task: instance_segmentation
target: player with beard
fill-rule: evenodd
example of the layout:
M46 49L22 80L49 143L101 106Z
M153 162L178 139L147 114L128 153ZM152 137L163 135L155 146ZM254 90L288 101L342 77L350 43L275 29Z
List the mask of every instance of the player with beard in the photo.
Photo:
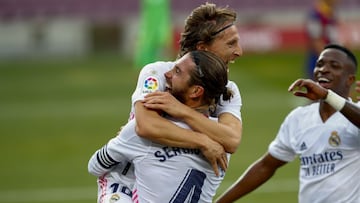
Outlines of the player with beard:
M88 168L90 173L97 176L102 176L107 173L112 171L120 163L125 163L124 160L131 162L135 169L135 178L134 193L132 197L134 202L207 202L211 202L219 185L224 177L224 171L220 171L220 175L216 175L210 164L205 158L199 149L190 148L174 147L158 144L147 139L139 137L135 130L137 120L135 118L127 123L122 129L119 135L111 140L103 147L94 153L89 162ZM179 100L191 108L202 114L204 118L209 118L213 120L218 120L215 118L210 118L211 110L216 110L216 106L221 105L220 98L224 101L230 100L232 93L226 86L228 82L227 69L226 64L218 57L210 52L202 51L191 51L186 54L176 62L173 68L165 73L167 90ZM165 115L165 119L169 120L176 125L183 128L190 128L183 121ZM131 197L122 195L124 200L119 202L126 202ZM112 196L113 199L118 199L122 196ZM199 134L200 139L207 136ZM225 159L229 160L229 153Z
M136 132L140 136L161 144L175 147L194 148L200 149L202 153L209 162L217 175L219 175L220 166L223 170L226 170L228 161L225 152L231 153L235 152L240 142L242 133L241 110L242 102L240 92L236 84L232 81L228 81L227 87L233 92L232 99L225 101L221 98L222 105L217 107L212 116L217 117L219 122L204 118L202 114L176 100L171 94L164 92L166 82L164 74L172 68L178 61L165 62L159 61L145 66L140 72L136 88L132 96L132 104L129 120L136 118ZM203 50L211 52L218 56L227 64L232 62L237 58L242 55L242 49L240 45L240 37L235 22L237 17L236 12L227 7L218 7L214 4L206 3L194 9L185 21L185 26L184 31L181 35L179 57L184 56L187 52L197 50ZM131 164L123 163L119 163L116 170L113 170L105 175L98 178L98 199L105 199L114 195L123 195L120 193L130 194L127 189L132 187L134 178ZM163 111L170 115L187 123L192 129L181 128L158 114L159 111Z

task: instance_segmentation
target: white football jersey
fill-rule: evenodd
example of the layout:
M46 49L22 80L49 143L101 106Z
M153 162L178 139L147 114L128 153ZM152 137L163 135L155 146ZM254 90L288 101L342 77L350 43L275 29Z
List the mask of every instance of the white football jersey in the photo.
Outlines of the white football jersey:
M102 148L102 152L95 152L90 159L88 165L88 171L93 175L98 177L97 180L98 189L97 202L100 203L132 203L132 193L133 187L135 180L133 165L127 160L115 161L111 159L108 160L106 156L101 156L106 150L106 148Z
M157 91L165 91L166 80L164 74L173 68L176 62L159 62L151 63L142 68L139 75L136 88L132 96L132 102L131 109L129 117L129 121L135 117L134 108L134 104L138 101L143 99L146 94ZM97 174L98 178L98 202L108 202L103 199L109 199L108 196L118 196L124 194L115 193L111 185L119 185L119 188L132 188L134 181L135 183L133 167L127 170L127 175L121 174L122 168L120 167L124 167L128 164L125 163L119 164L117 169L110 172L106 171L106 173L103 171ZM241 120L241 114L240 110L242 105L241 95L237 86L233 81L228 81L227 87L233 92L233 96L230 101L223 101L221 96L220 104L222 105L218 105L215 113L215 117L219 115L226 112L230 113L240 120ZM99 184L104 182L108 183L105 188L104 184Z
M131 119L123 128L118 136L112 139L92 157L90 161L94 164L96 168L104 170L102 173L112 168L107 169L103 167L127 160L131 161L134 166L136 179L133 198L134 202L207 202L211 203L217 189L224 177L224 172L220 168L221 174L218 178L212 168L199 149L190 149L166 146L154 143L147 139L142 138L137 135L135 131L136 121ZM184 123L174 122L181 127L187 127ZM231 158L228 153L228 160Z
M300 166L299 177L300 181L299 198L299 203L326 203L333 202L360 203L360 129L354 125L339 112L334 113L326 122L323 122L319 113L319 103L314 103L310 105L294 109L286 118L282 124L276 138L269 146L269 153L273 156L281 160L288 162L299 156L300 162Z

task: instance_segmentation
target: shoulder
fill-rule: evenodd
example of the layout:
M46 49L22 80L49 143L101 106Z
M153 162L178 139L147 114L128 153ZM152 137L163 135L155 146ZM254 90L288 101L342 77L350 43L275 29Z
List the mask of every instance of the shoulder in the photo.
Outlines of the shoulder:
M165 90L165 79L164 74L168 71L173 67L175 63L174 62L170 62L158 61L160 62L156 62L148 64L142 68L138 77L137 87L135 93L134 91L133 96L137 98L138 96L142 97L145 94L159 90L161 91ZM133 102L135 101L137 100L133 100Z
M233 95L232 100L236 101L234 102L239 102L239 100L241 104L241 96L240 91L236 83L232 81L229 80L226 86L232 93Z
M166 70L166 71L172 68L175 64L175 62L171 61L166 61L168 62L162 61L156 61L158 62L151 63L144 66L141 71L142 72L146 71L146 72L150 70Z
M129 121L121 128L121 129L119 133L116 137L116 138L118 141L122 141L126 142L135 137L136 139L137 135L135 129L136 125L136 121L137 120L133 119Z
M297 122L297 121L302 120L305 118L309 118L306 120L311 120L309 119L319 114L316 113L318 112L319 104L317 101L316 103L312 103L304 106L301 106L297 107L290 112L286 117L286 120L289 120Z
M297 115L297 116L306 114L310 112L313 113L313 110L317 109L319 107L319 103L317 102L309 104L303 106L299 106L293 109L293 110L288 114L293 116Z
M237 85L234 81L229 80L226 86L230 89L234 91L239 92L239 89Z

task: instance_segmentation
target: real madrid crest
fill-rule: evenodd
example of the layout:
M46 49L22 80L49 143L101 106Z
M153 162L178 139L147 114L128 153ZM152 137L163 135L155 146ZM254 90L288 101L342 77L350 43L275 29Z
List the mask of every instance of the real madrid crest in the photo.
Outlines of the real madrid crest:
M120 198L121 197L117 194L113 194L110 199L109 201L110 203L114 203L118 201Z
M340 145L341 143L341 141L340 136L339 136L337 131L333 131L332 130L331 135L329 138L329 144L334 147L336 147Z

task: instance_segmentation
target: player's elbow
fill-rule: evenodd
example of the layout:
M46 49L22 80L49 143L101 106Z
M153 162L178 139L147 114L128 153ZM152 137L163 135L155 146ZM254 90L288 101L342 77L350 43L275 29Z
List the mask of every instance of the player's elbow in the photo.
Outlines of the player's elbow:
M238 142L235 140L229 143L228 144L228 145L224 147L225 151L228 153L232 154L236 152L239 144L241 142Z
M96 168L95 168L89 164L88 165L88 172L92 175L98 177L102 176L104 174L99 171L100 170L96 170Z
M98 171L97 161L95 155L93 155L90 159L88 163L88 171L90 174L98 177L102 175L102 172L101 174L99 169Z
M241 132L239 133L234 133L234 134L229 141L224 148L226 152L232 154L236 152L241 142Z
M98 176L98 175L95 170L92 164L89 162L88 165L88 171L91 175Z

